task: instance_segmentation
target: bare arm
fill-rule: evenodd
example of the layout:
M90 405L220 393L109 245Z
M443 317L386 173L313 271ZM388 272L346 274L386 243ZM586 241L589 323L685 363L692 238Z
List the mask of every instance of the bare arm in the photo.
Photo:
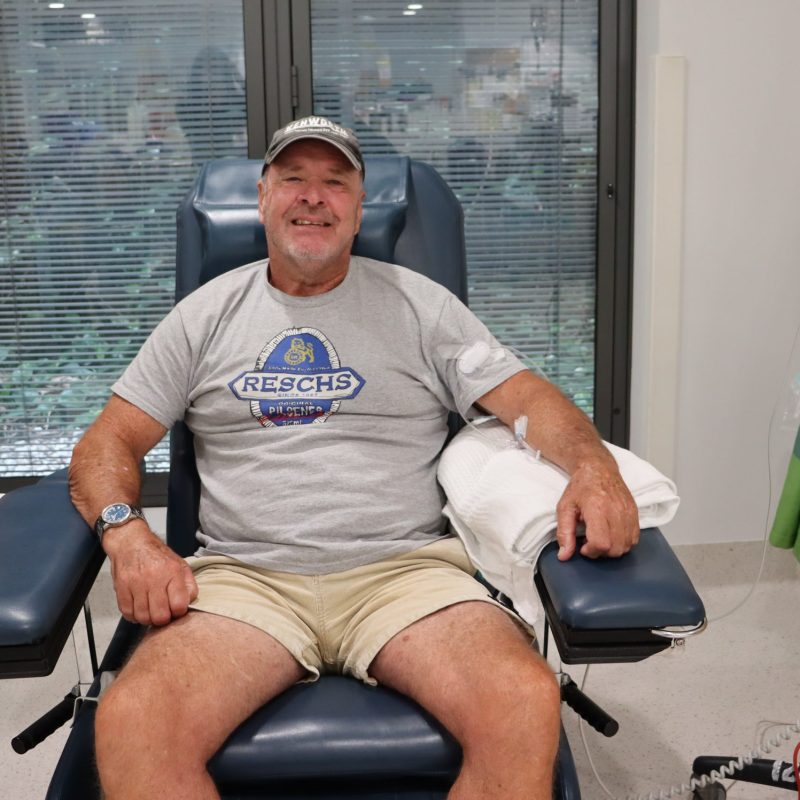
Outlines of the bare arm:
M139 463L144 456L166 433L166 429L148 414L117 396L112 396L105 408L74 449L69 471L70 492L74 504L89 525L93 526L103 508L114 502L138 503L140 495ZM126 619L144 624L163 625L187 612L189 603L197 596L197 588L190 568L153 533L145 521L134 519L121 526L109 528L103 536L103 546L110 559L115 590L120 611Z
M583 555L593 558L604 556L620 556L629 550L639 539L638 511L631 495L621 478L615 461L603 444L591 421L552 384L525 370L513 376L480 398L477 405L498 417L511 428L518 417L525 414L529 420L526 438L529 444L570 474L571 479L557 507L559 559L567 560L574 554L576 543L576 527L579 520L586 523L586 541L580 550Z

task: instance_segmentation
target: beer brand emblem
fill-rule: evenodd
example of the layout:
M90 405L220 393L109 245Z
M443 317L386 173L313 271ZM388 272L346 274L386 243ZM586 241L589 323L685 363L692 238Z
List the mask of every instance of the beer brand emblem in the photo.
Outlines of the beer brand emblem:
M264 348L258 358L254 370L242 373L227 385L238 399L249 401L252 414L263 427L321 423L338 410L342 401L354 398L365 384L364 379L352 368L342 367L336 350L322 332L312 328L290 328L276 335Z

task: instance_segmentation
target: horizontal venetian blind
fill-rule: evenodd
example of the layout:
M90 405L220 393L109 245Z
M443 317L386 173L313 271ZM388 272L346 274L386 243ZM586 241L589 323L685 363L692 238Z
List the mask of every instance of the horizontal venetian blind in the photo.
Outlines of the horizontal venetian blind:
M247 156L241 0L190 0L60 3L2 0L0 7L0 182L0 477L40 475L67 464L75 441L104 405L111 385L174 301L175 210L202 162L212 157ZM164 443L152 453L149 469L167 467Z
M355 129L366 153L400 152L432 163L448 181L464 206L471 306L502 342L515 348L591 415L593 410L596 237L598 36L598 0L540 0L536 2L444 1L414 3L362 0L311 0L314 109Z

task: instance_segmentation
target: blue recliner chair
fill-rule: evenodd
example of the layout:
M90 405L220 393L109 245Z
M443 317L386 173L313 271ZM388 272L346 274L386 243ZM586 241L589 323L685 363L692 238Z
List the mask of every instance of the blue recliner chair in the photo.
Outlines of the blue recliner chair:
M242 723L209 765L224 798L282 798L431 800L444 797L458 773L461 756L457 743L436 721L408 699L382 687L368 687L348 677L324 676L318 683L295 686ZM53 667L104 558L95 536L70 504L65 470L11 494L0 500L0 677L47 675ZM684 635L674 626L696 628L704 622L703 604L659 531L646 531L639 546L623 559L595 562L578 557L562 565L551 546L542 554L536 581L562 659L567 663L639 660L670 645L670 637ZM353 252L411 267L440 282L466 301L466 279L462 213L455 196L432 168L406 158L390 156L367 159L364 218ZM224 160L206 165L178 212L177 299L226 270L263 257L267 246L257 215L255 186L262 162ZM167 543L181 555L195 551L199 492L191 433L181 423L172 431ZM99 796L93 761L94 703L82 702L47 796L51 800L85 800ZM122 620L98 672L118 670L144 630ZM568 744L562 734L554 797L577 800L580 794ZM565 699L607 733L614 723L565 681ZM22 751L54 726L55 712L14 745ZM86 696L96 697L100 689L99 676ZM60 713L63 720L72 702L67 697Z

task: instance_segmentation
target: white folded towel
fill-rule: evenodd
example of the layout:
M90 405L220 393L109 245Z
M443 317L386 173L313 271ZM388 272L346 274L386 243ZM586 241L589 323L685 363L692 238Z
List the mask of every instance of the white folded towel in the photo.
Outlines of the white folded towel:
M538 600L533 584L533 570L543 547L554 539L557 526L556 506L569 480L568 474L544 458L537 458L532 451L518 447L511 430L500 421L493 419L463 429L444 450L438 468L438 478L448 498L444 511L475 565L494 586L513 601L520 615L532 625L538 615ZM604 443L618 463L621 475L638 505L641 528L664 525L674 517L679 503L675 485L651 465L627 450L608 443Z

